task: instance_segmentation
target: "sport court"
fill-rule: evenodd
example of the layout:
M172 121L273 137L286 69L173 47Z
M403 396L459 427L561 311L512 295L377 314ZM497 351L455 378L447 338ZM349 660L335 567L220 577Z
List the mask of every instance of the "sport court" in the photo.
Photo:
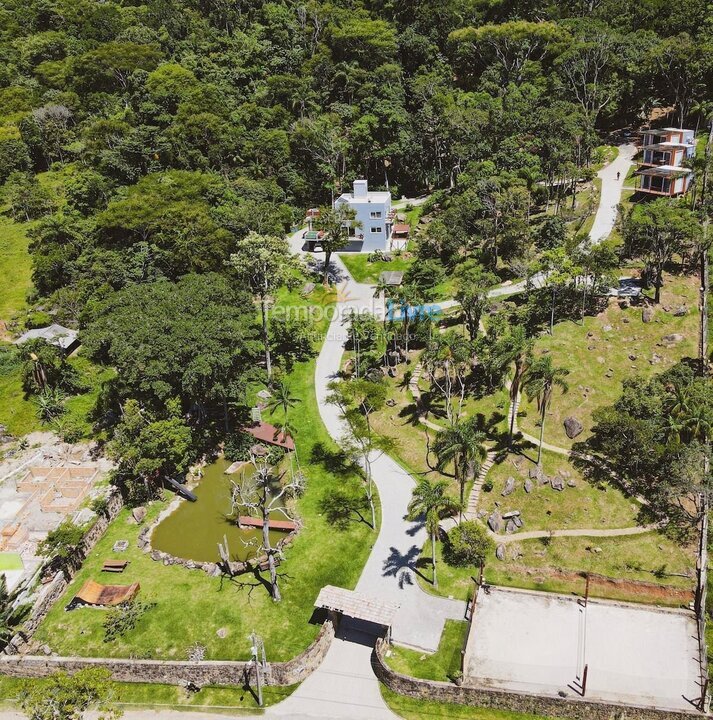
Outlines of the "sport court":
M586 698L628 704L652 706L668 709L695 710L690 701L700 697L697 632L693 614L610 602L589 600L586 607L575 598L544 593L489 588L479 593L465 656L466 678L492 687L526 692L554 694L563 692L572 697L580 697L584 666L588 665Z

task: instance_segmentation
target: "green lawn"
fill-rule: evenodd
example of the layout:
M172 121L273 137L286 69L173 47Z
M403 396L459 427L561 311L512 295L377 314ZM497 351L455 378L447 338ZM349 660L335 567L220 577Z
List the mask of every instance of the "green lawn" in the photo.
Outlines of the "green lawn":
M42 429L42 425L37 416L35 403L26 398L22 388L21 371L21 365L5 364L0 369L0 396L2 400L0 404L0 424L5 425L9 432L16 437L21 437L33 431Z
M455 673L460 671L461 663L461 650L463 646L467 629L467 623L463 621L447 620L436 652L430 654L393 645L388 651L387 658L387 663L391 669L402 674L424 679L447 681L452 678Z
M406 271L413 263L415 259L414 257L405 258L391 253L393 259L389 262L378 261L374 262L369 262L367 253L340 253L340 257L351 275L356 282L376 284L382 271Z
M595 485L584 479L580 471L571 464L566 457L544 452L542 458L544 471L549 477L562 472L565 479L565 490L560 492L553 490L549 484L541 486L534 480L531 493L525 493L524 483L535 463L525 457L511 454L494 465L486 478L493 483L493 491L481 493L479 507L491 514L496 508L496 502L500 513L519 510L526 530L548 530L573 528L620 528L636 526L640 506L635 500L627 498L619 489L608 483ZM501 494L509 477L513 477L516 482L514 492L504 498ZM569 480L577 484L575 488L566 485Z
M31 287L31 260L28 250L29 239L27 235L28 224L16 223L6 216L0 213L0 272L0 277L4 278L0 285L0 327L26 306L26 294ZM7 337L3 329L0 333L0 337Z
M156 563L136 548L137 526L128 523L129 512L125 509L112 524L64 595L51 611L35 637L60 654L92 655L122 657L132 655L182 659L191 645L199 643L207 647L207 659L244 658L249 655L249 633L254 630L263 635L268 659L277 661L292 658L304 649L316 636L319 626L309 622L317 593L324 585L331 584L349 588L355 585L377 534L365 525L355 523L344 531L336 531L321 515L321 501L330 489L343 484L351 475L340 463L333 444L319 416L314 391L314 360L296 365L288 380L293 393L303 399L296 412L298 430L295 437L307 483L305 494L298 502L298 511L305 525L293 545L286 550L286 561L281 565L283 602L273 604L265 587L253 576L242 576L242 582L256 584L255 588L216 578L210 578L203 572ZM103 611L85 608L68 613L63 608L86 579L104 580L99 571L103 560L112 556L111 547L119 539L129 539L130 549L122 556L131 562L120 583L141 582L141 599L157 603L126 636L112 643L103 643ZM165 504L156 502L150 507L147 522L156 517ZM221 627L229 631L222 640L216 634Z
M638 375L648 377L661 372L685 357L695 357L698 320L697 299L697 282L695 277L677 277L666 275L661 305L656 308L653 323L643 323L641 306L622 310L613 300L605 311L594 317L586 317L583 325L568 321L556 324L553 336L542 334L535 345L535 355L547 350L556 366L567 368L571 372L566 379L570 389L564 396L556 389L546 421L545 442L568 448L591 435L592 422L591 415L595 408L611 404L621 395L623 379ZM523 398L520 408L519 426L528 433L539 437L538 415L535 405ZM572 414L584 424L584 432L573 441L567 438L562 422ZM675 333L683 335L684 340L668 347L661 345L661 337ZM674 317L672 312L664 312L664 307L674 310L685 303L689 311L685 317Z
M407 697L395 693L388 688L382 685L381 690L383 698L392 711L406 720L529 720L549 720L544 717L507 711L436 702Z
M23 570L24 565L20 555L14 552L0 552L0 571L4 571Z
M234 715L248 714L253 715L261 713L255 697L248 687L229 687L205 686L197 693L188 693L179 686L142 683L112 683L113 694L120 708L126 710L144 707L167 710L174 709L178 711L185 709L199 711L204 708L212 713L222 713ZM22 680L0 676L0 707L13 705L13 699L17 696ZM298 686L263 688L263 699L266 706L272 705L286 699ZM31 683L40 685L47 681L35 678Z

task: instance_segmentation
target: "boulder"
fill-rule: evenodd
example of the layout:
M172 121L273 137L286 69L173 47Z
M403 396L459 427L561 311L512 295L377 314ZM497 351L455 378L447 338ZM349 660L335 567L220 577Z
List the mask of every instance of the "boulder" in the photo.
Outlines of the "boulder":
M514 477L510 476L507 480L504 488L501 494L503 496L509 496L514 491L515 487L515 481Z
M556 475L550 479L550 484L552 488L557 491L563 491L565 487L564 479L560 476Z
M492 532L499 532L501 525L502 520L499 513L495 510L488 518L487 522L488 526Z
M571 480L571 479L567 481L567 486L571 488L575 488L577 487L577 483L573 480Z
M517 530L517 526L515 524L513 519L509 519L511 520L508 520L506 525L505 530L507 534L511 534Z
M574 417L570 416L564 420L563 424L568 438L573 439L577 437L583 430L583 426L581 422Z
M544 473L541 466L538 465L534 468L530 469L529 473L529 477L532 479L537 480L538 484L543 485L547 484L549 481L549 479Z
M649 323L653 321L655 312L653 307L644 307L642 311L642 323Z
M519 515L515 517L514 516L513 521L514 523L518 529L523 527L523 521Z
M524 489L527 494L528 494L532 492L534 486L532 482L528 477L525 481L524 485Z
M141 524L145 518L147 513L146 508L142 506L139 506L132 509L132 516L137 524Z
M688 313L688 308L684 305L682 305L673 311L673 316L678 317L682 317L687 315Z
M516 511L510 511L506 513L503 513L502 517L504 521L505 520L513 519L520 516L520 514L521 514L519 510L514 510Z
M505 557L505 545L501 543L497 545L495 553L497 559L501 561L504 561Z
M684 336L677 333L666 335L662 337L662 342L667 345L675 344L680 342L684 340Z

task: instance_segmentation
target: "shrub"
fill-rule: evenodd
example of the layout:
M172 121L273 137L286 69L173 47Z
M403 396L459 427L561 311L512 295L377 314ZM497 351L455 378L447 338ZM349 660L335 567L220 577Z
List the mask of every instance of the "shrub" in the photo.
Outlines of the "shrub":
M444 549L444 559L450 565L458 567L477 566L484 561L493 544L481 525L473 521L464 521L454 527L448 535L448 539Z
M25 327L28 329L33 329L46 327L52 323L52 318L47 312L40 311L29 312L25 320Z
M122 604L111 610L107 614L104 621L104 642L111 642L122 637L134 628L145 613L154 607L156 603L147 603L140 601L134 600Z

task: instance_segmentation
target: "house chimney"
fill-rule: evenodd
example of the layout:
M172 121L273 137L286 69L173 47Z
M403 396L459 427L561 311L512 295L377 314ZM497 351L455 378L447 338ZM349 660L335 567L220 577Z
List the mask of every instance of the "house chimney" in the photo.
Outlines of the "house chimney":
M368 198L368 181L364 179L355 180L353 186L353 193L354 199L365 200Z

